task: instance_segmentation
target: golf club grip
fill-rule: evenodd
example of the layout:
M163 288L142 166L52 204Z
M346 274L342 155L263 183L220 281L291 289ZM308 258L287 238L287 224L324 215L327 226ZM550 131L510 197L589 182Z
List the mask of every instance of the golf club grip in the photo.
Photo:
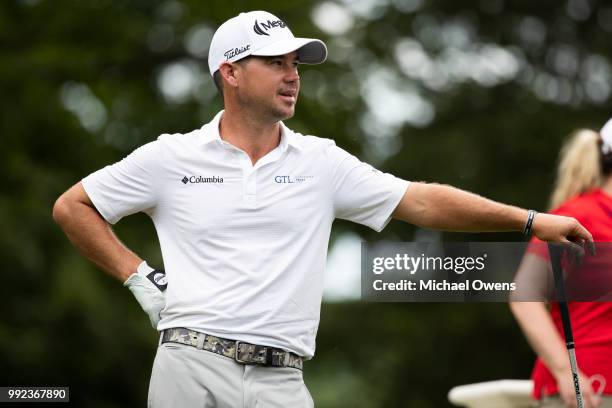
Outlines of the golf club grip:
M569 312L565 290L564 279L561 264L562 248L559 244L548 243L548 245L557 295L557 300L559 305L561 316L564 334L570 362L572 378L574 385L577 403L577 408L584 408L583 399L580 388L578 370L575 352L575 348Z
M564 279L561 265L562 247L551 243L548 244L551 260L551 265L553 272L557 296L557 300L559 304L565 338L568 348L574 348L574 344L573 333L571 327L569 312L565 290Z

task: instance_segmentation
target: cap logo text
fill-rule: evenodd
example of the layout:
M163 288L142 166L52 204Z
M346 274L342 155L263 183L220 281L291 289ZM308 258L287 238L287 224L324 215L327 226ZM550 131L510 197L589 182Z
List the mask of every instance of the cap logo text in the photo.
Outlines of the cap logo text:
M231 59L232 58L249 50L250 50L250 44L236 48L231 49L225 52L224 55L227 60Z
M266 31L270 30L270 29L278 27L280 28L284 28L287 26L286 23L281 20L277 20L273 21L268 20L266 24L265 22L260 23L256 20L253 28L255 33L259 35L264 35L269 36L269 35Z

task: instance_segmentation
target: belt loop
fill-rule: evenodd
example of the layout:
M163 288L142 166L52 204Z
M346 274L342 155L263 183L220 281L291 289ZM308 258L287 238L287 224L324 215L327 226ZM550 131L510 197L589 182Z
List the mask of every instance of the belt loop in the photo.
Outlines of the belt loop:
M197 349L203 349L204 347L205 340L207 335L204 333L198 332L196 346Z
M266 347L266 354L265 361L265 365L269 365L267 366L273 365L273 348L271 347Z

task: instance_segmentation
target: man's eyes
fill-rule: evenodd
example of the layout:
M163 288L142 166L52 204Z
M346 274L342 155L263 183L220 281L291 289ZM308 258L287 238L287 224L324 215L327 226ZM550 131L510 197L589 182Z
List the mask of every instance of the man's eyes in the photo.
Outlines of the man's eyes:
M281 60L271 60L269 63L269 64L278 66L282 66L283 65L283 61ZM297 68L299 64L299 62L295 61L297 62L293 62L292 65L295 68Z

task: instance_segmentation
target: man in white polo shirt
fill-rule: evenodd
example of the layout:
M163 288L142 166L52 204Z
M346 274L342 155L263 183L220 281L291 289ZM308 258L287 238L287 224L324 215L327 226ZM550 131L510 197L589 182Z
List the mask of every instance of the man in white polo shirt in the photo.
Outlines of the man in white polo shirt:
M224 98L225 109L200 129L186 134L163 135L133 152L123 160L89 175L62 195L54 206L54 217L80 252L130 288L161 334L149 391L149 407L308 407L314 405L302 379L302 363L313 356L323 287L323 275L331 226L335 217L350 220L381 231L392 217L428 228L468 231L491 231L532 230L541 240L591 242L590 234L574 219L536 213L508 206L447 186L410 182L379 172L335 145L333 140L297 134L280 122L293 116L299 90L298 63L318 64L324 61L328 52L321 40L295 38L285 23L269 13L259 11L240 14L221 25L212 39L208 66ZM158 234L167 276L153 270L114 236L110 226L125 216L142 211L151 216Z

